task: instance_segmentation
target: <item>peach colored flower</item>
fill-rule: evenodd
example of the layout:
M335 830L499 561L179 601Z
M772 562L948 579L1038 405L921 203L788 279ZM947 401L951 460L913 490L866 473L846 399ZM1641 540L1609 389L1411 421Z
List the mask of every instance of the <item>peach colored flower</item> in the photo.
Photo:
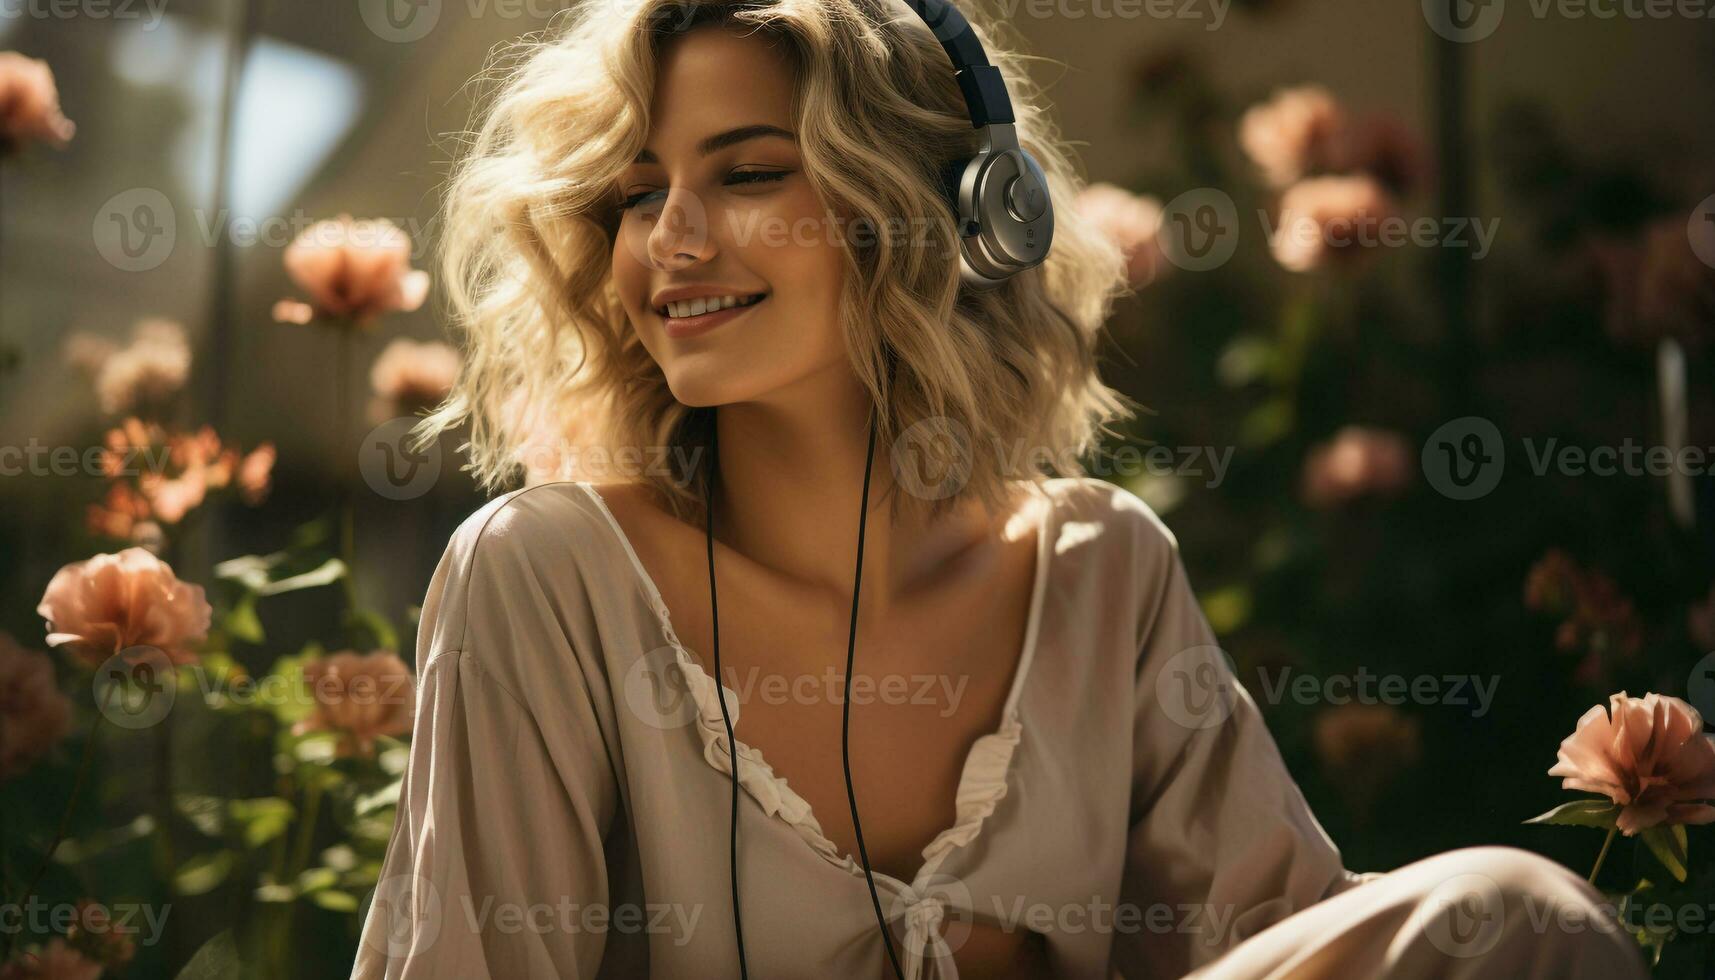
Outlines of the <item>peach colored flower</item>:
M306 323L313 319L348 320L363 327L384 313L417 310L427 296L430 280L427 272L410 269L411 242L406 233L385 219L354 220L347 213L334 220L319 222L304 231L285 251L284 263L289 276L298 287L311 295L308 303L283 299L273 308L276 321Z
M145 473L139 477L139 487L149 502L154 516L169 524L177 524L189 512L204 503L209 485L207 474L202 468L194 468L186 471L178 476L169 478L157 473Z
M68 336L62 346L62 355L65 363L92 377L96 376L105 362L119 350L119 345L109 338L80 330Z
M1565 653L1584 652L1574 677L1583 684L1605 683L1605 662L1614 656L1634 660L1642 648L1643 628L1632 600L1622 593L1615 580L1598 569L1581 567L1564 549L1551 548L1531 567L1525 579L1524 598L1526 608L1561 618L1556 634L1556 646Z
M86 525L93 535L130 540L138 524L150 515L149 502L128 483L116 482L109 485L103 503L88 505Z
M1306 272L1323 267L1336 259L1354 259L1367 255L1379 242L1382 222L1394 216L1394 206L1388 194L1375 179L1364 175L1308 178L1288 188L1281 198L1279 222L1271 237L1271 249L1278 262L1289 271Z
M1082 189L1076 201L1077 208L1103 235L1119 247L1125 265L1127 282L1133 287L1143 286L1153 281L1167 267L1159 238L1164 209L1157 198L1133 193L1110 183L1099 182Z
M0 967L0 980L98 980L102 973L102 965L89 960L59 937L55 937L44 946L18 954L14 959Z
M1278 89L1269 100L1251 107L1241 117L1237 133L1240 146L1261 172L1266 183L1276 189L1283 188L1313 173L1337 165L1345 141L1346 113L1325 87L1317 85Z
M1404 439L1395 432L1357 426L1345 426L1332 439L1311 450L1304 465L1301 486L1302 498L1308 506L1318 509L1335 507L1361 496L1391 494L1408 485L1412 470L1412 454Z
M128 647L144 645L159 649L175 664L193 663L198 659L193 647L206 639L212 612L202 586L179 581L170 566L143 548L131 547L114 554L102 554L63 566L52 578L36 611L48 621L48 645L63 648L77 663L93 668Z
M121 347L99 338L81 334L67 340L66 359L92 373L100 410L109 414L120 414L146 407L159 408L183 388L189 376L192 360L191 349L182 326L171 320L153 318L140 321L134 328L130 344Z
M347 650L304 664L303 678L317 704L312 713L294 726L293 734L332 730L341 733L338 755L372 755L377 736L409 733L414 715L414 681L405 663L392 651L379 650L363 655Z
M256 505L265 499L271 487L271 472L277 458L277 452L272 442L264 442L244 456L237 470L236 480L245 503Z
M75 125L62 114L54 75L45 61L29 58L15 52L0 52L0 149L9 149L33 141L43 141L62 148L75 134Z
M1322 765L1332 781L1338 784L1360 819L1366 819L1381 791L1403 771L1416 763L1421 755L1420 721L1385 703L1368 704L1353 702L1332 707L1318 715L1313 724L1313 743Z
M418 409L432 407L443 400L455 384L461 368L460 354L451 345L440 341L418 342L409 338L399 337L390 342L372 365L370 379L376 398L371 405L371 421L378 424L400 415L415 413Z
M1715 807L1704 801L1715 796L1715 743L1702 732L1703 720L1695 708L1679 698L1651 693L1634 700L1623 691L1610 695L1607 712L1602 705L1593 706L1579 719L1575 731L1560 743L1556 763L1547 774L1564 777L1562 787L1600 794L1623 806L1616 823L1626 837L1662 824L1704 824L1715 822Z
M25 649L8 633L0 630L0 782L20 774L55 746L69 732L71 721L71 702L57 688L51 659L45 654Z

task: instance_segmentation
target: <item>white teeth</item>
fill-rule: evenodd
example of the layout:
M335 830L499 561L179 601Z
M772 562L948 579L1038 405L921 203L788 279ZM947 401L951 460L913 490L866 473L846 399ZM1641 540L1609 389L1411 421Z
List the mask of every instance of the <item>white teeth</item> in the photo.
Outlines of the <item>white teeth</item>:
M750 305L762 297L758 295L751 297L740 297L732 295L721 297L705 297L684 301L678 301L667 303L663 309L668 317L673 318L691 317L726 308Z

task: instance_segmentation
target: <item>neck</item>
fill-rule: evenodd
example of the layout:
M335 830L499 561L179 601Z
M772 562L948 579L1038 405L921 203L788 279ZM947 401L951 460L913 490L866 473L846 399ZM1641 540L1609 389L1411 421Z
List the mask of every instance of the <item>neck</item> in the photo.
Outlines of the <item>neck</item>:
M719 477L714 504L715 538L767 569L849 600L857 556L859 500L864 481L872 399L856 378L846 374L840 384L812 378L796 392L777 392L769 401L726 404L716 410ZM890 447L878 436L874 449L864 541L862 603L867 615L885 615L893 600L947 555L969 545L984 530L981 508L962 505L931 523L923 507L890 508L886 503L894 484Z

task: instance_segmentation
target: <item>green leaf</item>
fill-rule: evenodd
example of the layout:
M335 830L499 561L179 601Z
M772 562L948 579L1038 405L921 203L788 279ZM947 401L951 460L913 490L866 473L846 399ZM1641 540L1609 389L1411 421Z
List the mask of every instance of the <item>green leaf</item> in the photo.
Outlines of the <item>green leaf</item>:
M78 838L67 838L60 843L53 856L54 860L63 864L74 865L88 860L112 848L150 835L155 829L155 821L152 815L143 813L128 823L115 828L97 831Z
M268 699L268 707L282 727L287 729L310 714L315 706L314 696L303 679L303 665L322 656L322 648L317 644L309 644L297 654L281 657L271 666L268 678L259 685L261 689L273 692L282 692L283 696Z
M221 798L207 795L181 793L174 796L175 809L181 814L201 832L209 837L217 837L222 833L224 826L225 801Z
M252 644L261 644L265 639L263 627L256 611L256 593L247 591L241 595L233 609L226 614L223 626L231 636Z
M1282 398L1272 398L1249 411L1240 423L1238 440L1246 448L1262 448L1277 442L1291 430L1295 422L1295 413L1292 403Z
M216 851L195 856L181 865L174 876L175 890L178 894L191 896L203 894L218 886L232 870L233 856L229 851Z
M243 838L247 846L256 848L276 838L287 830L296 812L296 808L287 800L276 797L230 800L229 811L233 820L241 825Z
M245 555L215 565L214 572L218 578L236 582L259 596L270 596L330 584L338 581L347 574L347 568L339 558L330 558L308 571L278 579L273 578L274 570L295 557L289 550L263 555Z
M1202 609L1215 633L1225 635L1233 632L1243 625L1249 618L1251 610L1251 593L1249 587L1244 585L1235 585L1215 590L1200 598Z
M232 932L228 929L214 935L197 951L176 976L176 980L246 980L254 974L244 965L238 954L238 948Z
M338 872L333 869L323 867L307 868L298 876L297 885L300 894L307 894L332 887L338 883L339 877Z
M1536 817L1523 821L1527 824L1550 824L1611 829L1615 826L1621 807L1612 801L1604 798L1588 798L1570 801Z
M345 891L330 888L312 893L308 898L312 903L323 908L339 912L356 912L359 906L357 898Z
M1640 835L1655 856L1679 882L1685 882L1687 877L1686 864L1688 856L1688 840L1683 825L1674 824L1670 827L1658 826L1647 829Z
M375 791L360 796L355 800L353 813L357 816L364 816L384 807L397 805L402 785L402 779L394 779L388 784Z
M398 634L390 622L378 613L368 609L355 608L348 611L344 621L347 629L357 637L353 642L360 647L396 651L398 647Z

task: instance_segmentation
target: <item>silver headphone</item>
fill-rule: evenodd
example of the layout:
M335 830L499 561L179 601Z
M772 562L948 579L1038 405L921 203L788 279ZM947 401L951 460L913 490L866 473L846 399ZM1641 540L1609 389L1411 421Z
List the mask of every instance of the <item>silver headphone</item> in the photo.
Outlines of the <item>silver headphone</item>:
M1018 142L1012 106L1001 72L989 63L985 50L962 14L948 0L907 0L908 5L926 22L950 58L974 129L982 130L982 146L972 158L951 161L942 170L943 191L954 213L960 244L962 281L978 290L992 288L1045 260L1053 238L1053 209L1046 179L1038 163Z

